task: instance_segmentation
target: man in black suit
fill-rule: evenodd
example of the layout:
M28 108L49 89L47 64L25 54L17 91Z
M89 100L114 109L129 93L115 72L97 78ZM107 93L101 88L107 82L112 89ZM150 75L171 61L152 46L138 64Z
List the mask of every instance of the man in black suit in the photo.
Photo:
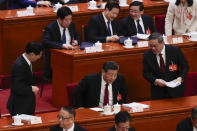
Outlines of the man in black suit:
M76 45L80 44L79 39L79 37L76 30L75 25L72 21L72 11L67 7L61 7L57 12L57 20L51 23L45 28L43 38L43 44L45 48L45 69L44 76L50 80L52 77L52 71L50 65L50 54L49 49L71 49Z
M114 19L118 16L120 8L118 3L116 2L108 2L105 7L104 11L98 15L94 16L89 20L88 25L88 38L90 42L95 42L99 41L103 43L110 42L117 42L119 39L118 35L117 37L119 23Z
M30 115L34 114L35 110L35 106L36 102L35 100L35 96L39 90L40 89L36 86L34 86L33 74L32 69L32 65L31 63L36 61L41 58L43 49L41 44L37 42L31 42L26 45L25 53L24 53L19 57L17 59L13 65L11 75L11 85L10 96L7 103L7 108L10 114L13 116L17 114L30 114Z
M130 114L126 111L120 111L119 113L115 115L115 126L114 126L107 131L135 131L135 128L134 128L130 126L131 118Z
M197 129L197 106L193 108L191 113L191 117L188 117L183 120L177 125L176 130L177 131L196 131Z
M126 102L127 92L127 88L124 77L122 75L118 74L119 67L118 67L117 63L116 63L112 61L107 61L109 62L104 63L102 71L98 73L85 76L78 85L75 89L74 93L75 99L75 106L78 107L95 107L107 105L107 104L112 105L117 103L121 104Z
M184 92L185 88L184 81L188 71L188 64L183 54L179 48L175 46L167 45L164 44L162 35L159 33L155 32L150 35L149 40L149 44L150 50L144 53L143 62L143 75L147 81L148 80L151 84L151 93L152 99L173 98L180 97L184 96ZM170 82L171 81L177 82L177 87L171 88L166 86L166 82ZM180 84L179 86L178 84L179 82Z
M126 37L137 35L137 33L142 34L149 34L155 32L156 30L151 18L148 16L143 14L144 12L144 7L143 3L138 1L135 1L131 3L129 7L129 13L130 15L128 17L124 18L120 21L119 35L122 35Z
M75 114L76 114L74 109L70 107L62 107L57 117L58 119L59 124L50 128L50 131L87 131L87 130L81 127L74 122L75 120Z

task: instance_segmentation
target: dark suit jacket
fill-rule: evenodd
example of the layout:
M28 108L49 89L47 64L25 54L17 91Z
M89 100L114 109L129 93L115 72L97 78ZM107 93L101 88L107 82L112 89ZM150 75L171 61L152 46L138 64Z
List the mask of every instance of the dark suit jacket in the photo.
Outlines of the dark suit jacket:
M51 23L45 28L43 38L43 45L45 49L45 70L44 74L47 78L51 79L52 76L50 64L50 54L49 49L62 49L61 36L60 30L58 25L57 21L55 21ZM74 22L73 24L72 22L68 28L71 38L71 43L73 39L78 41L79 45L80 44L79 37L76 30Z
M34 85L33 76L30 67L23 57L24 56L20 56L15 62L13 65L11 75L11 91L10 96L8 100L7 107L8 110L11 115L22 114L34 114L35 110L35 96L33 92L32 91L32 85Z
M98 107L99 105L100 97L102 74L100 71L99 73L88 75L84 77L75 89L74 93L75 99L75 106L78 107ZM113 104L117 103L121 104L126 102L127 92L127 88L124 77L122 75L118 74L117 79L113 82L112 86L113 98ZM117 100L117 96L119 92L122 96L122 100L118 101Z
M19 9L28 7L30 4L32 7L36 7L37 3L38 0L34 1L28 0L10 0L9 5L9 9Z
M53 4L57 4L58 2L62 4L69 4L80 3L84 1L82 0L69 0L69 2L65 3L64 0L48 0Z
M187 117L189 118L186 118L179 123L176 128L176 131L193 131L193 126L192 122L191 117Z
M51 126L50 131L63 131L63 128L62 128L58 125L52 127ZM81 127L75 123L74 130L75 131L87 131L87 130Z
M137 30L134 20L131 16L127 16L129 17L123 18L120 22L119 31L119 35L122 36L122 35L126 37L130 36L137 35ZM142 18L145 30L146 32L149 28L152 33L156 31L154 24L152 21L152 19L148 16L143 14L142 16L141 14L141 18Z
M148 50L148 51L144 53L143 62L143 75L147 81L148 80L151 84L151 91L152 95L156 94L160 95L158 91L164 89L164 88L155 87L154 83L155 79L162 79L168 82L169 81L171 81L177 78L178 77L182 77L184 81L188 71L188 64L183 54L179 48L174 46L169 45L165 45L166 64L165 67L165 73L162 73L158 64L156 56L151 50ZM179 87L173 88L165 88L170 94L173 97L178 97L179 93L182 94L184 93L185 87L184 83L182 83ZM177 65L177 71L169 71L169 65L173 65L171 64Z
M107 131L116 131L115 126L114 126ZM128 131L135 131L135 128L131 127L130 127Z
M88 39L90 42L94 42L94 43L98 41L102 42L103 43L107 42L106 41L106 37L108 36L108 32L106 24L104 20L104 18L101 12L99 15L94 16L89 20L88 25ZM115 35L117 35L118 31L119 23L115 20L114 19L111 23L114 36Z

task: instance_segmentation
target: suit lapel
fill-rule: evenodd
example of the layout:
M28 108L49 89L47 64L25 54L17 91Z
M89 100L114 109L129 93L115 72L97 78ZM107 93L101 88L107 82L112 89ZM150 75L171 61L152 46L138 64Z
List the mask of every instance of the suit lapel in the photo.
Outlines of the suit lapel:
M117 85L115 81L114 82L112 85L112 89L113 99L113 104L116 104L117 102L117 95L119 92L117 88Z
M155 68L157 72L161 72L160 67L157 60L156 55L151 52L152 53L151 57L152 55L151 60L153 64L154 70Z
M131 32L135 32L133 33L137 34L137 29L135 24L134 19L130 18L132 17L130 15L128 18L130 22L128 23L129 29L130 30L134 30Z
M108 32L106 24L103 16L101 12L100 16L101 22L102 27L103 25L104 33L106 34L102 34L108 36Z
M71 23L68 29L69 31L70 36L71 40L70 42L72 45L73 36L73 32L72 25L71 24L73 23Z
M57 39L60 43L61 41L61 36L60 29L56 20L54 27L55 25L54 30L55 33L56 31Z
M100 98L101 88L101 84L102 78L101 80L102 74L100 71L98 74L97 72L97 78L95 83L96 85L95 84L96 89L95 87L96 97L97 102L99 105Z
M144 31L145 35L148 28L149 28L147 24L148 24L148 23L144 17L143 15L141 16L144 28L145 33Z
M165 71L166 73L169 69L168 68L170 64L170 60L169 57L170 59L170 54L168 46L165 45L165 54L166 62L165 67Z

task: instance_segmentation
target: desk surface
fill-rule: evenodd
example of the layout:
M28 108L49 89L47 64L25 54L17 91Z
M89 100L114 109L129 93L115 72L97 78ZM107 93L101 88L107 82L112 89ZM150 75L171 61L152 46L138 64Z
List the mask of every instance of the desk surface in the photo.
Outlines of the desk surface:
M175 128L178 122L188 116L190 116L191 110L194 106L197 106L197 96L189 96L191 97L186 97L173 99L169 99L150 101L146 101L142 102L142 103L150 105L149 109L144 110L144 112L136 113L131 113L132 119L131 125L135 127L137 131L147 130L154 131L158 131L158 129L161 131L166 131L166 129L169 131L175 131ZM76 122L90 131L102 131L106 130L111 127L114 123L114 115L107 116L103 116L101 112L91 111L93 110L87 109L76 109ZM6 131L11 130L46 130L50 127L56 124L57 124L57 120L56 115L57 117L58 112L52 112L48 113L38 114L35 116L41 116L42 118L43 123L42 124L30 125L26 123L25 124L24 126L10 126L13 121L10 117L4 117L0 119L0 130ZM129 108L122 107L122 110L126 110L129 111Z

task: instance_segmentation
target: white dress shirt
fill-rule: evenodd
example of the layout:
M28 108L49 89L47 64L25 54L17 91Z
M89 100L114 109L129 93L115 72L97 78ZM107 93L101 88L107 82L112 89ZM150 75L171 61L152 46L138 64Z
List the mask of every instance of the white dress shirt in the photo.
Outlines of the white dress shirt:
M108 22L107 24L108 21L103 12L102 14L104 18L105 24L106 22L106 26L108 29ZM110 25L109 23L110 26L110 30L112 36L113 34L111 22L110 20Z
M139 23L141 26L144 33L145 35L146 33L143 22L142 18L140 16L139 21ZM138 19L134 20L134 22L138 33L137 22Z
M157 61L160 68L160 58L159 54L163 54L162 55L164 61L164 64L166 64L166 59L165 50L165 46L164 44L162 51L156 55Z
M193 125L193 131L197 131L197 127L196 129Z
M31 63L25 55L25 53L22 54L22 55L30 67L30 68L32 72L32 64Z
M102 75L101 87L100 98L99 106L102 107L104 102L105 88L106 82L104 80ZM113 105L113 97L112 88L112 84L110 84L108 85L109 97L109 105Z
M71 38L68 28L65 28L66 39L66 43L62 43L65 44L70 44L71 42ZM64 28L59 24L58 19L57 21L60 31L61 37L62 37L63 32ZM61 38L61 39L62 39L63 38Z
M74 125L75 127L74 122L72 126L72 127L67 130L65 129L62 130L64 131L74 131Z

